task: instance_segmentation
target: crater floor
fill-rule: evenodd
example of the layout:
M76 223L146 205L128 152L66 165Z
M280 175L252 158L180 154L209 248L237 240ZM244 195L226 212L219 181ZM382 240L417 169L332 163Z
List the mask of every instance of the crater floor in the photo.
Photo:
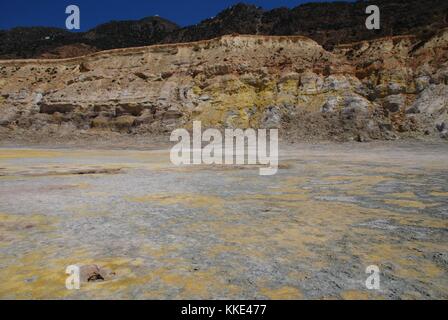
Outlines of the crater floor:
M448 148L447 143L383 142L364 144L301 144L281 146L281 170L273 177L258 176L258 168L202 166L174 167L169 161L169 149L143 151L139 150L0 148L0 299L80 299L84 298L147 299L318 299L325 298L348 299L448 299ZM95 264L113 271L116 276L104 282L83 283L80 290L69 291L65 288L66 266ZM367 290L365 269L372 264L380 268L380 290Z

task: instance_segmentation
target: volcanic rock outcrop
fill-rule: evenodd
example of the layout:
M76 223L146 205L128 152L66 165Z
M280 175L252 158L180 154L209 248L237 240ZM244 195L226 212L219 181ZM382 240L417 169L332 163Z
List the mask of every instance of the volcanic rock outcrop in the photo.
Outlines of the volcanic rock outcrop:
M448 130L447 102L448 98L448 30L443 30L424 42L413 36L390 37L337 46L331 52L307 37L231 35L205 41L105 51L77 58L54 60L0 60L0 135L74 135L82 131L105 132L112 131L135 134L165 134L177 127L190 127L193 120L201 120L204 127L229 128L279 128L284 137L302 139L329 139L344 140L395 139L401 137L429 135L446 137Z

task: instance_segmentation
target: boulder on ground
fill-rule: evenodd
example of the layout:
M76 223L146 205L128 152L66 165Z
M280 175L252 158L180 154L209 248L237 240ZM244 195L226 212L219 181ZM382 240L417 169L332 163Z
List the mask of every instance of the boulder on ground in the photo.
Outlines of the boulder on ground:
M116 274L110 270L106 268L103 268L97 265L83 265L79 267L80 271L80 279L81 283L95 282L106 281L111 280Z

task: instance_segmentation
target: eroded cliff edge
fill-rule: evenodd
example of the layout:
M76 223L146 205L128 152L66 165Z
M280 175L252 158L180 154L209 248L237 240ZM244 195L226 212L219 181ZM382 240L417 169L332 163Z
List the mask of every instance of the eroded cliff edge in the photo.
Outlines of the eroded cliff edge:
M291 37L231 35L205 41L105 51L77 58L60 60L14 60L0 61L0 133L3 140L22 136L39 137L65 137L70 139L85 134L106 135L112 132L140 135L161 135L180 127L190 127L193 120L201 120L204 127L230 128L280 128L282 136L291 139L367 140L427 136L447 138L448 134L448 30L441 30L438 34L423 42L412 36L391 37L339 46L329 52L314 41L304 37Z

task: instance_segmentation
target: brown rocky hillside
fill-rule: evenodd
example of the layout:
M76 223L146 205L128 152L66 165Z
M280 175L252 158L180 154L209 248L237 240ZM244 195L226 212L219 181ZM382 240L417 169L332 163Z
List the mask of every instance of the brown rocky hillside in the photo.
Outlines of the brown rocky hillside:
M414 35L421 39L426 40L443 28L448 26L448 0L377 0L372 1L313 3L304 4L291 9L279 8L272 10L265 10L254 5L240 4L233 6L211 18L194 25L181 28L174 23L160 17L150 17L136 21L113 21L99 26L83 33L72 33L63 29L38 27L34 28L17 28L0 32L0 58L6 59L23 58L47 58L56 57L65 58L85 53L78 48L87 48L91 51L151 45L161 43L177 43L204 40L235 33L257 35L300 35L309 37L328 49L335 45L396 35ZM381 30L372 31L365 29L365 9L370 4L378 5L381 10ZM74 50L67 50L68 46L75 46Z

